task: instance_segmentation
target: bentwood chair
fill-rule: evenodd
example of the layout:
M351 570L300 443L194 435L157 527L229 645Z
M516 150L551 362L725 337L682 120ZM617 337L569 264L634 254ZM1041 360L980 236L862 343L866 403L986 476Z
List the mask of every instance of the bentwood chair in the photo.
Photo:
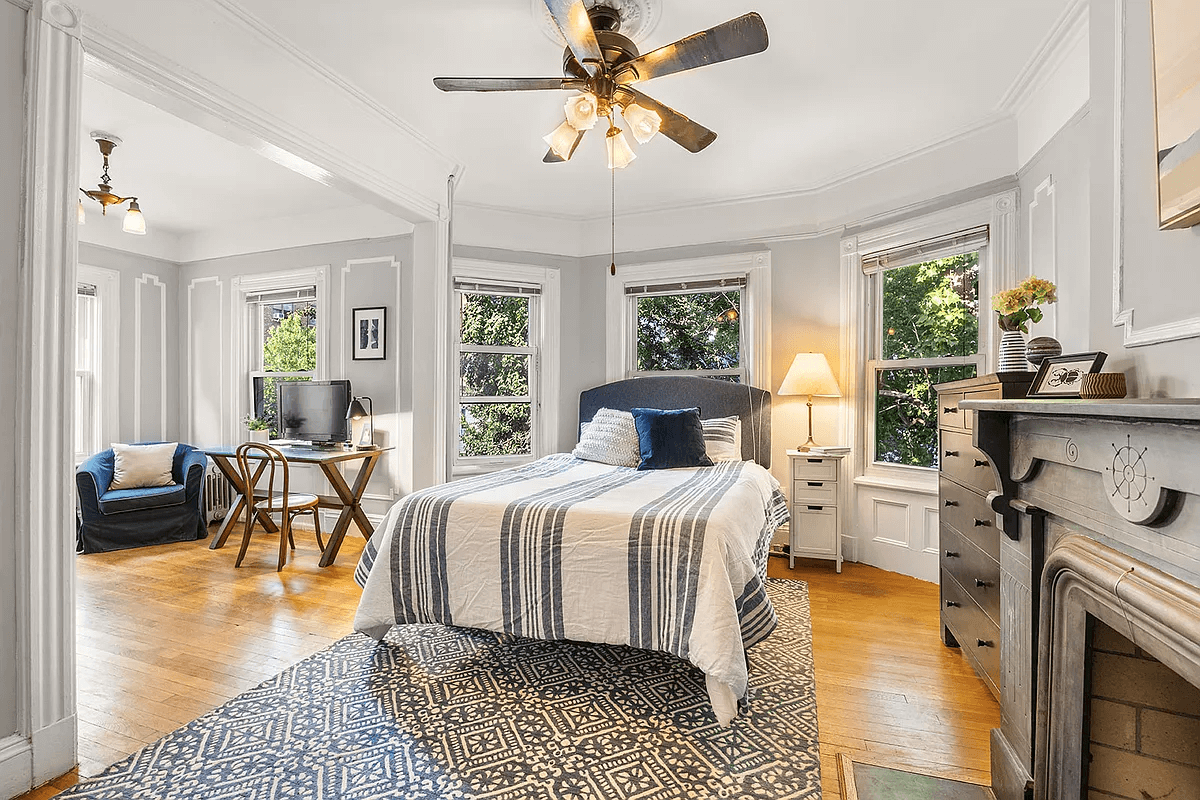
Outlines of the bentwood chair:
M239 567L246 553L255 519L259 520L266 531L276 530L271 514L280 514L278 530L280 536L277 571L281 571L286 562L288 546L295 547L292 531L292 520L299 514L312 513L318 547L324 551L319 519L318 497L313 494L290 492L289 462L282 452L266 444L248 442L239 446L235 453L245 492L246 514L243 539L234 567Z

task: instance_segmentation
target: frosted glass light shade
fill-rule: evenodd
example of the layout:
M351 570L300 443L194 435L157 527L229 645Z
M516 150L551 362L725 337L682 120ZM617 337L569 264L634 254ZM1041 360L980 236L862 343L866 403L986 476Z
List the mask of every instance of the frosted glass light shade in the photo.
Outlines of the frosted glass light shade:
M623 169L637 157L620 129L613 127L609 129L606 141L609 169Z
M84 206L81 200L78 200L77 213L77 223L82 226L86 224L86 215Z
M569 122L565 121L543 139L554 153L564 160L569 160L574 150L579 133Z
M820 353L799 353L795 357L777 393L781 395L797 395L841 397L840 389L824 354Z
M636 103L632 103L624 108L622 116L629 125L634 138L641 144L649 142L660 131L662 119L655 111L644 108Z
M132 201L124 219L123 226L124 232L136 235L146 235L146 225L144 217L136 201Z
M597 119L597 102L595 96L590 93L584 93L569 98L565 104L566 119L575 130L580 131L588 130L595 126Z

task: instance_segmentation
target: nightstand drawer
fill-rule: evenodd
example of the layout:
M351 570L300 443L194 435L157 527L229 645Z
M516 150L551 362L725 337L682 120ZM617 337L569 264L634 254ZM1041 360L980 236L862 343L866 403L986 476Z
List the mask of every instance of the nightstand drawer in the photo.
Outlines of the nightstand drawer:
M960 483L973 487L985 494L995 489L995 478L988 457L975 447L972 442L972 435L968 432L962 432L943 430L940 435L941 450L940 455L942 471Z
M792 553L798 555L813 553L830 556L838 551L837 507L806 504L792 504L791 531L791 543Z
M939 394L938 409L938 426L944 428L965 429L964 415L965 409L959 409L959 402L964 399L964 394L960 392L947 392Z
M808 481L837 481L838 459L825 458L817 456L806 456L802 454L797 457L793 457L793 479Z
M793 480L792 485L791 499L793 503L799 504L810 503L816 505L836 505L838 501L837 486L836 481L804 480Z

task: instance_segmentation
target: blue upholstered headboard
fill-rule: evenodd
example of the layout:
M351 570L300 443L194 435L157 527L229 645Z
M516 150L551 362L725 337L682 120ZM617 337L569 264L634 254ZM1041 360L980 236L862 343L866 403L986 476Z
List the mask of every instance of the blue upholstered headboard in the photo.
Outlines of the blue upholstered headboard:
M602 385L583 391L580 396L579 423L590 421L601 407L627 411L637 407L669 409L699 407L702 419L736 416L741 420L742 457L769 468L771 459L771 394L765 390L715 379L689 376L654 376L629 379Z

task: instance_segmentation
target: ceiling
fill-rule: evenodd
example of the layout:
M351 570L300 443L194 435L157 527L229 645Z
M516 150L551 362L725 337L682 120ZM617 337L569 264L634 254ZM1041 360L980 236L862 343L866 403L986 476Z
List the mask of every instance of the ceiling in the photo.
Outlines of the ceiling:
M150 231L183 235L211 231L242 223L360 205L360 201L300 175L247 149L95 80L84 79L80 135L80 187L94 189L102 170L102 156L89 134L99 129L123 139L109 160L113 191L122 196L136 195ZM121 211L114 220L100 221L100 204L84 199L90 224L108 224L120 228Z
M618 202L624 212L809 190L997 119L1001 100L1068 4L1068 0L1006 0L1002 3L953 0L661 0L661 17L643 52L754 9L763 14L772 42L764 54L646 83L642 90L718 132L717 142L694 156L661 136L637 150L640 158L616 176ZM333 4L323 0L239 0L240 6L407 121L468 168L456 196L460 202L584 219L608 214L609 184L599 129L591 131L569 164L542 164L543 136L561 122L564 93L442 94L431 85L433 76L552 76L560 74L561 50L543 34L535 0L461 0L451 3L372 0Z

